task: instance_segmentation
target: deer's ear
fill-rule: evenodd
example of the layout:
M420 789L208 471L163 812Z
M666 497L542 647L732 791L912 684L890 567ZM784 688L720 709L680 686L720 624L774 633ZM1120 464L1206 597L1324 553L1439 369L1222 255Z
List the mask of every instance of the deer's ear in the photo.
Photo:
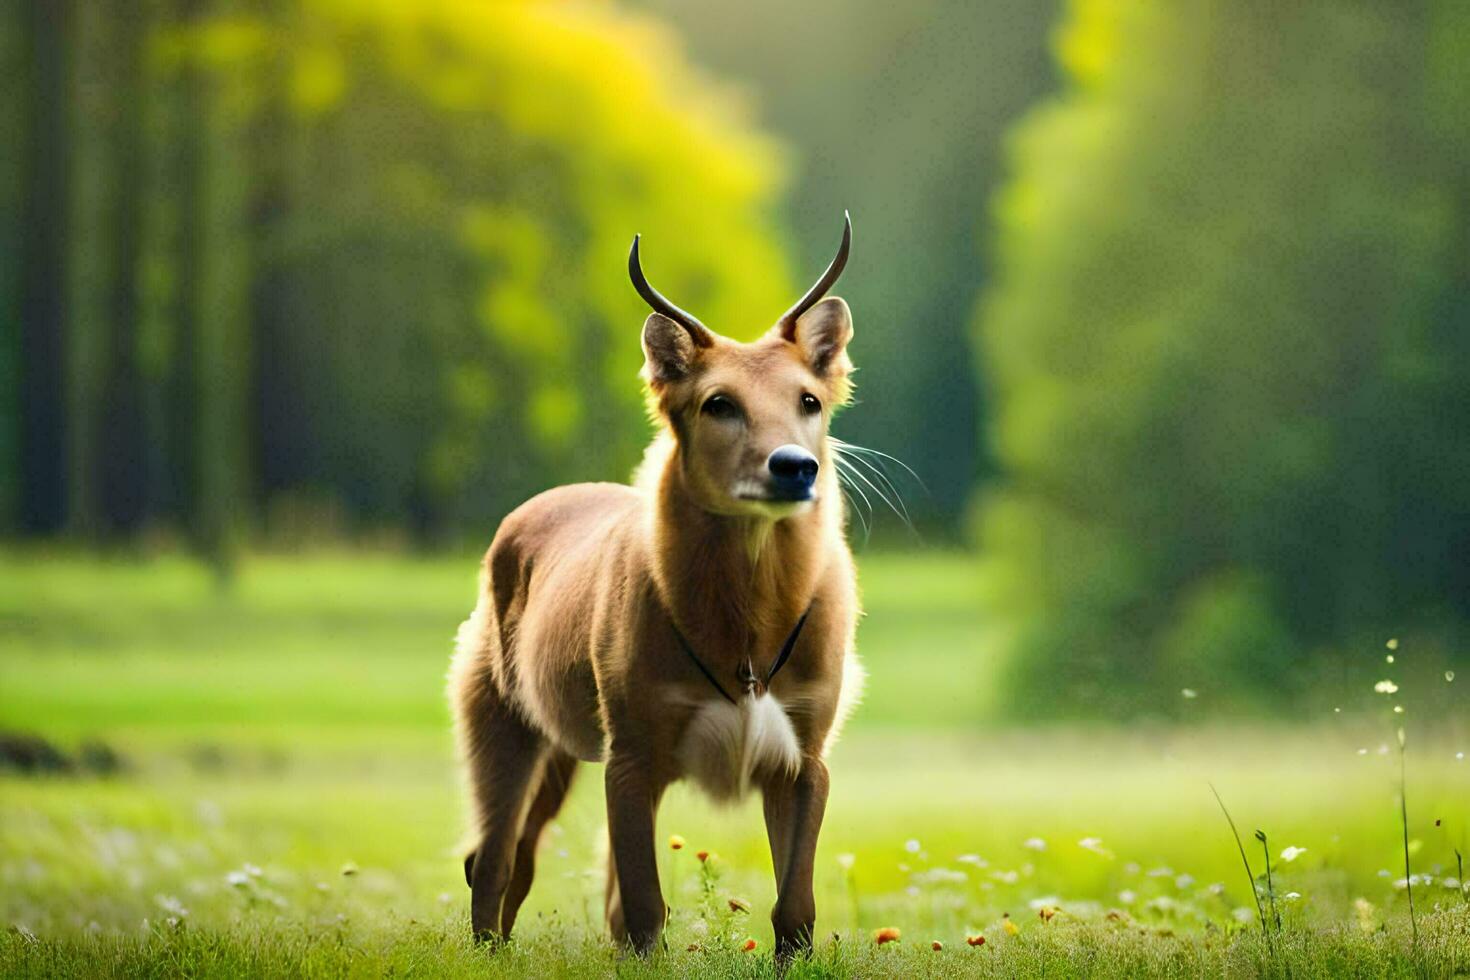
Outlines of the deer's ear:
M687 329L672 319L659 313L650 313L646 320L642 332L642 345L645 355L644 377L653 385L676 381L688 375L693 365L697 353L695 344Z
M850 309L844 300L838 297L828 297L817 303L799 317L795 326L794 339L814 372L821 376L832 374L843 375L851 371L852 367L845 350L854 333Z

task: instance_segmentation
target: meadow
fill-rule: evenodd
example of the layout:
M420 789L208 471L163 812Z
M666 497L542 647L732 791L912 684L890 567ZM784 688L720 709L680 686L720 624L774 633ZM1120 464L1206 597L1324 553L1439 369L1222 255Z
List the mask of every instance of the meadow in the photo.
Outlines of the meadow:
M352 554L252 557L229 592L185 559L110 560L44 550L0 553L0 732L37 734L74 762L71 771L0 775L0 975L758 975L772 971L767 913L774 896L758 803L717 810L683 787L673 789L659 817L665 890L672 908L666 951L647 962L625 959L600 936L604 841L600 772L584 765L568 806L544 841L536 884L508 949L478 949L468 941L468 898L459 861L464 822L442 691L451 635L473 600L475 560ZM1452 677L1410 684L1388 696L1372 687L1391 672L1380 648L1343 673L1340 711L1312 708L1290 718L1163 724L1146 704L1132 723L1113 727L1003 724L1002 666L989 658L980 569L969 555L936 553L861 556L866 608L859 644L870 675L867 699L832 756L833 790L819 853L817 951L791 975L1279 975L1448 976L1470 972L1470 918L1455 855L1466 851L1470 729ZM1267 932L1212 785L1231 809L1257 875L1269 853L1273 878L1261 887ZM1406 722L1407 835L1400 821L1398 724Z

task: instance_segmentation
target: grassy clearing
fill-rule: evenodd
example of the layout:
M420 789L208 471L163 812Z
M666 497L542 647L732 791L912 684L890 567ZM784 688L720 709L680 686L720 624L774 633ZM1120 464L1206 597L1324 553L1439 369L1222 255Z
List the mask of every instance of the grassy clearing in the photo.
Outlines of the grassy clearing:
M473 563L352 557L254 561L231 597L217 596L203 572L173 559L139 566L33 555L5 555L0 572L0 729L37 731L65 745L100 736L124 753L130 767L116 778L0 778L0 960L4 974L631 974L747 975L770 969L767 912L774 894L757 804L719 811L677 786L661 815L661 832L688 840L660 856L672 912L669 955L648 964L622 962L598 937L604 843L599 769L585 766L566 810L549 835L515 947L490 956L465 942L468 895L457 862L461 812L440 690L450 636L473 596ZM1465 902L1455 883L1454 848L1463 851L1469 774L1460 717L1409 736L1410 833L1421 939L1414 949L1408 935L1391 719L1336 715L1310 727L986 731L964 721L985 716L997 666L985 660L971 563L957 557L867 558L864 568L869 613L861 640L874 692L832 760L834 786L817 873L821 947L806 975L1238 974L1450 975L1469 969ZM1247 836L1258 826L1269 831L1284 934L1265 949L1239 859L1206 781L1215 782ZM903 941L877 949L873 929L899 927ZM1278 853L1289 845L1306 851L1288 863Z

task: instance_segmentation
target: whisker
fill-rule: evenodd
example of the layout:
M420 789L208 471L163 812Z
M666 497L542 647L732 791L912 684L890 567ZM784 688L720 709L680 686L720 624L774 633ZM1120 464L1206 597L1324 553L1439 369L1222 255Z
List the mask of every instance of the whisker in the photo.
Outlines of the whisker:
M839 456L834 457L838 463L839 486L843 488L845 494L848 488L857 493L867 507L868 511L867 518L863 517L861 510L854 504L854 510L865 527L865 544L871 531L870 520L873 516L873 508L871 502L858 484L853 483L843 468L845 464L850 469L852 465ZM852 500L850 494L848 500Z
M900 510L893 501L858 469L849 462L850 472L864 482L904 523L912 529L912 524L907 515L906 508Z
M900 459L882 451L848 442L829 436L830 441L842 451L848 451L875 456L883 460L890 461L905 470L925 492L929 493L928 487L915 471Z
M839 489L848 503L850 511L856 515L864 530L864 546L870 541L870 527L867 520L854 502L852 496L848 492L846 488L842 486L839 478Z
M901 492L886 472L870 461L860 456L848 457L849 464L857 463L867 468L880 483L904 506L905 516L907 516L906 506Z

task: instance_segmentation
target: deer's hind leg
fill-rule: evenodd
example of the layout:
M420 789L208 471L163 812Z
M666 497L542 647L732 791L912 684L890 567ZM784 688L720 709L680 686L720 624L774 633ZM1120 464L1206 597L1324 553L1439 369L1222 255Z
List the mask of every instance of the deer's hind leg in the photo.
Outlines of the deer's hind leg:
M545 756L537 782L537 788L525 817L514 855L510 880L502 902L500 918L500 934L506 938L511 934L517 914L531 887L535 872L536 851L546 824L556 816L564 802L577 767L577 759L561 750L552 750Z
M487 673L470 669L458 676L453 702L457 717L460 746L476 810L479 840L474 852L464 862L471 893L471 923L476 940L505 939L508 929L502 929L502 912L512 876L514 859L537 778L550 751L545 738L531 728L501 696Z

